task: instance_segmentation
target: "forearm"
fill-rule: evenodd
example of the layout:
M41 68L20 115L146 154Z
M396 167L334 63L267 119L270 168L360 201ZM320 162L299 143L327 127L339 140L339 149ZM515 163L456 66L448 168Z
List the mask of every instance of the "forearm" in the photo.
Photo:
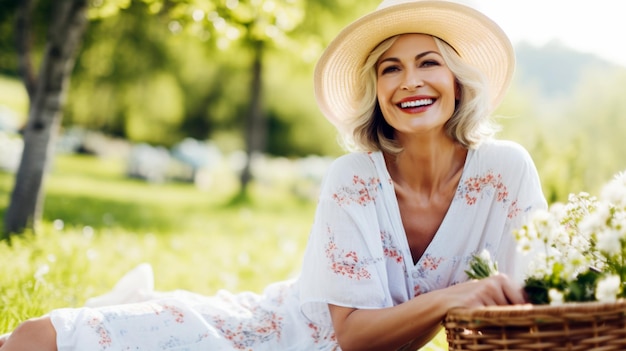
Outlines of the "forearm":
M449 308L445 300L438 297L439 294L424 294L402 304L389 308L366 310L367 309L352 310L343 315L333 312L341 322L334 325L340 345L344 351L355 350L395 350L409 343L424 344L434 336L439 329L441 322ZM331 307L331 313L335 307Z
M332 319L338 342L344 351L355 350L394 350L416 339L425 340L438 326L450 309L456 307L475 307L496 305L521 304L526 302L522 289L511 281L504 275L497 274L488 278L470 281L443 289L420 295L411 300L393 307L369 310L341 307L329 305Z

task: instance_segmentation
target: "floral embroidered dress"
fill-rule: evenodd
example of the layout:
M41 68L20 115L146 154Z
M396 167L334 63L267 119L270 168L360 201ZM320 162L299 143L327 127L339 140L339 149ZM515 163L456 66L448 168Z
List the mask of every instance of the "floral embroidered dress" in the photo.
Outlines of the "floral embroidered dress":
M248 293L232 294L224 291L209 297L183 291L175 291L144 302L95 308L61 309L52 311L50 315L57 332L57 344L60 351L71 350L340 350L333 333L327 303L364 309L389 307L407 301L415 296L467 280L464 271L472 254L488 249L499 265L499 270L520 277L516 269L519 265L512 230L520 226L531 210L546 207L535 167L528 153L514 142L489 141L468 153L462 176L455 196L434 238L418 262L414 265L403 228L392 182L381 152L347 154L333 162L322 185L317 211L306 250L301 275L296 279L271 285L260 294Z

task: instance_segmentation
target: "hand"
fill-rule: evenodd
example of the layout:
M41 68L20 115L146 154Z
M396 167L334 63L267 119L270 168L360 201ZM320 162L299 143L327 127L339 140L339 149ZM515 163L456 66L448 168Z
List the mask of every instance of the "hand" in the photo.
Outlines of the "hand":
M466 307L470 308L497 305L522 304L527 303L522 287L517 284L503 274L498 274L479 280L473 280L463 283L455 285L440 291L448 302L449 308L460 307Z

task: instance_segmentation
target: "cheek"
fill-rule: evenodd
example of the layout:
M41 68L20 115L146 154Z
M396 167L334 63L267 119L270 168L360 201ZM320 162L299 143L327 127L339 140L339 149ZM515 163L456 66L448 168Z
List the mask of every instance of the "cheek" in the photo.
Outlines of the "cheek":
M394 93L396 89L398 84L397 84L396 80L390 77L385 77L382 79L378 79L376 85L376 94L380 101L381 100L390 99Z
M438 84L440 92L453 100L459 99L460 95L460 88L453 77L440 77L437 84Z
M384 99L385 91L386 90L384 85L382 82L378 81L376 87L376 95L379 101L383 100Z

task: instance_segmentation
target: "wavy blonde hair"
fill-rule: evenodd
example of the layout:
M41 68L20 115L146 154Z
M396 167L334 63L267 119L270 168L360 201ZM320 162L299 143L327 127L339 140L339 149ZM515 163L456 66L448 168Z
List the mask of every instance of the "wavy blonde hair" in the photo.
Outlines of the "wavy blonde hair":
M482 73L472 66L463 61L453 48L441 39L433 37L444 61L455 77L461 93L452 116L446 123L445 128L447 135L468 149L477 147L481 142L493 136L498 129L489 116L490 109L488 83ZM391 47L399 36L395 36L382 41L368 56L360 71L361 89L357 95L362 97L358 102L358 109L354 116L348 119L343 137L344 146L350 150L373 151L379 150L392 154L397 154L403 150L394 138L395 131L385 120L381 112L377 99L376 84L377 80L376 65L380 57Z

